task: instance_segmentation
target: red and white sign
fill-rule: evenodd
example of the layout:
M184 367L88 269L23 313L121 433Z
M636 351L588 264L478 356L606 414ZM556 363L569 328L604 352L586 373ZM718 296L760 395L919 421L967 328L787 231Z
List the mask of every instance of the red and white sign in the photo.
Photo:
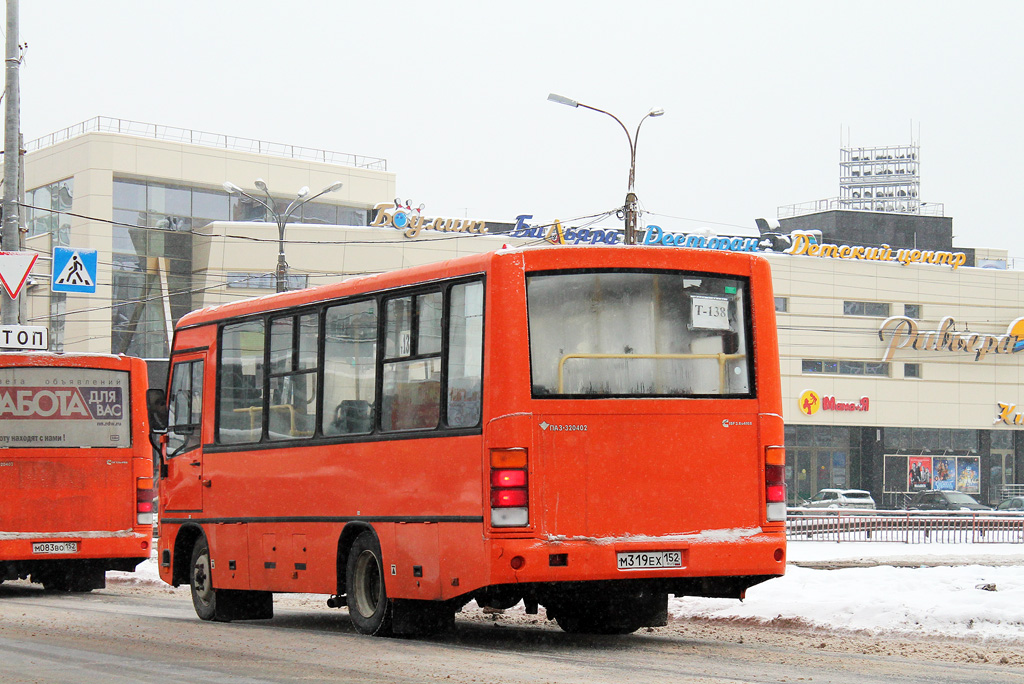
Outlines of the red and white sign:
M17 298L39 254L32 252L8 252L0 251L0 280L8 294L13 299Z
M839 401L833 396L822 396L811 390L806 390L799 396L798 403L801 412L806 415L812 415L820 411L868 411L870 404L869 397L862 397L856 401Z

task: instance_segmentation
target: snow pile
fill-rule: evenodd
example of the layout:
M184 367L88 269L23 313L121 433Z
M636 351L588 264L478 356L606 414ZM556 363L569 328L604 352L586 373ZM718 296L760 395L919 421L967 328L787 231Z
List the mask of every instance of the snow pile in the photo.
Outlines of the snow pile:
M744 602L723 599L671 598L669 609L672 617L749 621L769 624L775 621L832 629L852 630L876 635L888 632L1024 640L1024 573L1020 566L991 567L979 565L907 568L887 566L831 570L811 569L790 565L785 576L748 589Z

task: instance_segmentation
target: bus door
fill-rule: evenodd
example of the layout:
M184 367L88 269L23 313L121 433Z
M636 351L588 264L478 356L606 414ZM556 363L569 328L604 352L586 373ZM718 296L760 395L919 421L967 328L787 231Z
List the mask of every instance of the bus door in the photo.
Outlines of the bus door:
M203 487L203 456L201 427L204 371L204 356L189 356L174 357L168 394L167 438L165 448L162 486L166 513L201 511L203 507L202 495Z

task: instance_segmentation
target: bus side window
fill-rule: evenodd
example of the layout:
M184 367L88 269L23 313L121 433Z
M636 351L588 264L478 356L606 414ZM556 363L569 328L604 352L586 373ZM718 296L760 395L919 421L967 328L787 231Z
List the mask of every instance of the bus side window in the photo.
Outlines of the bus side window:
M383 368L383 391L381 411L381 425L384 430L432 429L438 427L440 412L441 353L443 297L441 291L390 299L386 302L385 317L385 358Z
M170 458L200 445L200 428L202 412L202 390L203 368L202 361L176 362L172 375L170 401L168 408L168 432L167 453Z
M263 320L253 320L224 326L221 335L218 364L219 406L217 442L222 443L240 443L259 442L262 434L264 399L263 369L265 341L265 325Z
M453 286L450 291L448 338L447 413L447 424L451 427L474 427L480 422L482 407L483 294L483 283L478 282Z
M325 415L322 434L329 436L370 433L373 429L376 392L377 323L376 302L372 300L329 307L326 312L324 330L324 359L323 402Z
M317 314L309 313L298 316L286 316L272 320L270 334L269 404L268 435L271 440L290 439L313 436L316 424L317 374L317 352L319 344L319 323Z

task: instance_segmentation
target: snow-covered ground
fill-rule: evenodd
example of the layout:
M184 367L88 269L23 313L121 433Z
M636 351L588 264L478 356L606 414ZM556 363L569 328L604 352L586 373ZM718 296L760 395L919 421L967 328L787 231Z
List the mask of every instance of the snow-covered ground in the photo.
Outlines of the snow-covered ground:
M930 544L799 542L789 542L787 575L749 589L743 602L716 599L686 598L670 600L670 614L680 618L693 617L716 620L743 620L768 623L775 621L794 622L813 627L836 628L873 634L894 633L1022 641L1024 637L1024 545L1002 544ZM832 569L812 569L798 564L848 560L850 565L877 562L875 566Z
M877 634L893 633L1024 641L1024 545L1000 544L930 544L798 542L788 544L789 562L786 575L749 589L743 602L721 599L671 598L670 615L683 618L793 624ZM154 584L164 586L158 577L155 559L148 560L134 573L108 572L108 581L118 584ZM813 569L800 564L842 560L850 565L878 564L867 567L845 567L838 569Z

